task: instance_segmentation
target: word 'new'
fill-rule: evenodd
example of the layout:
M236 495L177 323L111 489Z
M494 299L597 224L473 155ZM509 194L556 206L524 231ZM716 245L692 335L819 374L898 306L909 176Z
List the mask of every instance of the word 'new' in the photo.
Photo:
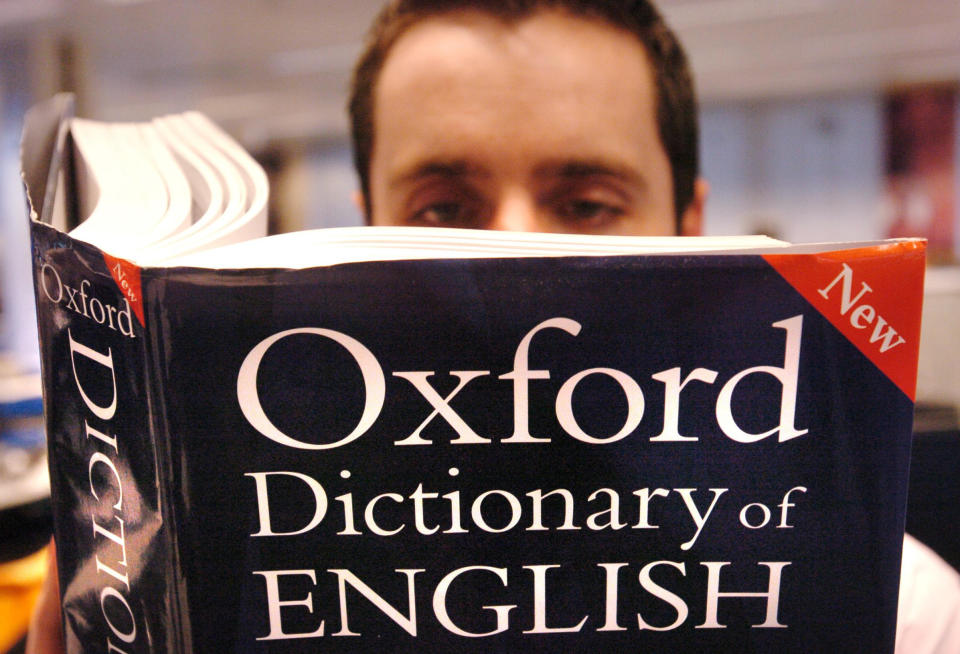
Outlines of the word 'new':
M879 346L880 353L884 353L893 348L906 342L903 338L872 305L864 303L858 304L864 295L874 290L865 282L861 282L861 287L856 296L852 296L853 282L853 272L849 264L843 263L841 273L825 287L816 291L825 299L830 299L829 295L834 286L841 282L840 301L840 314L846 317L849 311L849 322L855 329L862 330L874 324L873 330L869 338L869 343L873 344L882 341Z

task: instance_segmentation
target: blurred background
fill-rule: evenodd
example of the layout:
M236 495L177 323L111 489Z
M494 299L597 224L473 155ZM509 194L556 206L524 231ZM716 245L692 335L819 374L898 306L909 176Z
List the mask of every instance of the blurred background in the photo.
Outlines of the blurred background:
M960 503L957 407L960 403L960 348L954 343L960 321L960 150L957 133L960 116L960 1L937 0L660 0L659 5L689 51L701 100L703 173L712 185L706 220L707 234L765 233L792 241L862 240L895 236L924 236L930 239L931 268L928 273L919 388L918 433L909 519L932 524L925 538L957 566L960 556L953 522L942 520L945 505ZM279 231L360 223L350 198L356 184L351 166L344 106L349 71L379 0L212 0L174 3L155 0L0 0L0 379L0 429L0 535L16 531L1 520L9 505L34 505L36 490L16 500L2 480L28 474L36 462L21 453L37 443L38 423L29 421L30 397L37 393L35 333L24 206L18 171L18 144L22 115L30 104L63 90L76 92L79 115L110 120L134 120L194 108L205 112L235 136L265 165L272 179L272 229Z

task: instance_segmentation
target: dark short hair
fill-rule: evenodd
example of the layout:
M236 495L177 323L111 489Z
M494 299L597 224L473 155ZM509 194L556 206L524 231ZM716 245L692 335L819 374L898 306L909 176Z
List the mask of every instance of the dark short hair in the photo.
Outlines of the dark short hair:
M483 0L391 0L380 12L369 31L365 48L354 69L349 102L354 159L369 217L371 210L369 173L375 136L374 123L374 97L379 74L395 42L412 26L429 17L460 10L478 11L508 22L518 21L544 9L563 10L575 16L601 20L635 35L645 47L653 69L656 91L656 114L659 136L671 165L675 208L678 230L680 218L692 199L699 165L697 107L692 77L683 47L649 0Z

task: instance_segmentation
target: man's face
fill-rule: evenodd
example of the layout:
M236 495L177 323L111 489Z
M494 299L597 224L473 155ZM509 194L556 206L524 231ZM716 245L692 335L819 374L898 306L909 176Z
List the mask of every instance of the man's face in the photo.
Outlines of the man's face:
M672 179L669 161L659 138L656 121L654 82L644 47L633 35L602 22L573 17L558 11L542 11L512 26L480 13L467 11L429 18L413 26L397 40L383 67L374 99L374 145L370 167L371 222L376 225L427 225L529 231L656 235L675 234Z

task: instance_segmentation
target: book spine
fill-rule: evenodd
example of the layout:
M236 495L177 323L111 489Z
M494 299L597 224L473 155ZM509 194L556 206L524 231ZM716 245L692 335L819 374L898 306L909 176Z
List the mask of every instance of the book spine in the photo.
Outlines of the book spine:
M158 652L179 651L169 590L171 574L170 544L158 482L157 445L152 435L145 352L146 332L127 296L119 287L101 251L43 224L32 223L33 261L55 534L63 616L64 639L68 652Z

